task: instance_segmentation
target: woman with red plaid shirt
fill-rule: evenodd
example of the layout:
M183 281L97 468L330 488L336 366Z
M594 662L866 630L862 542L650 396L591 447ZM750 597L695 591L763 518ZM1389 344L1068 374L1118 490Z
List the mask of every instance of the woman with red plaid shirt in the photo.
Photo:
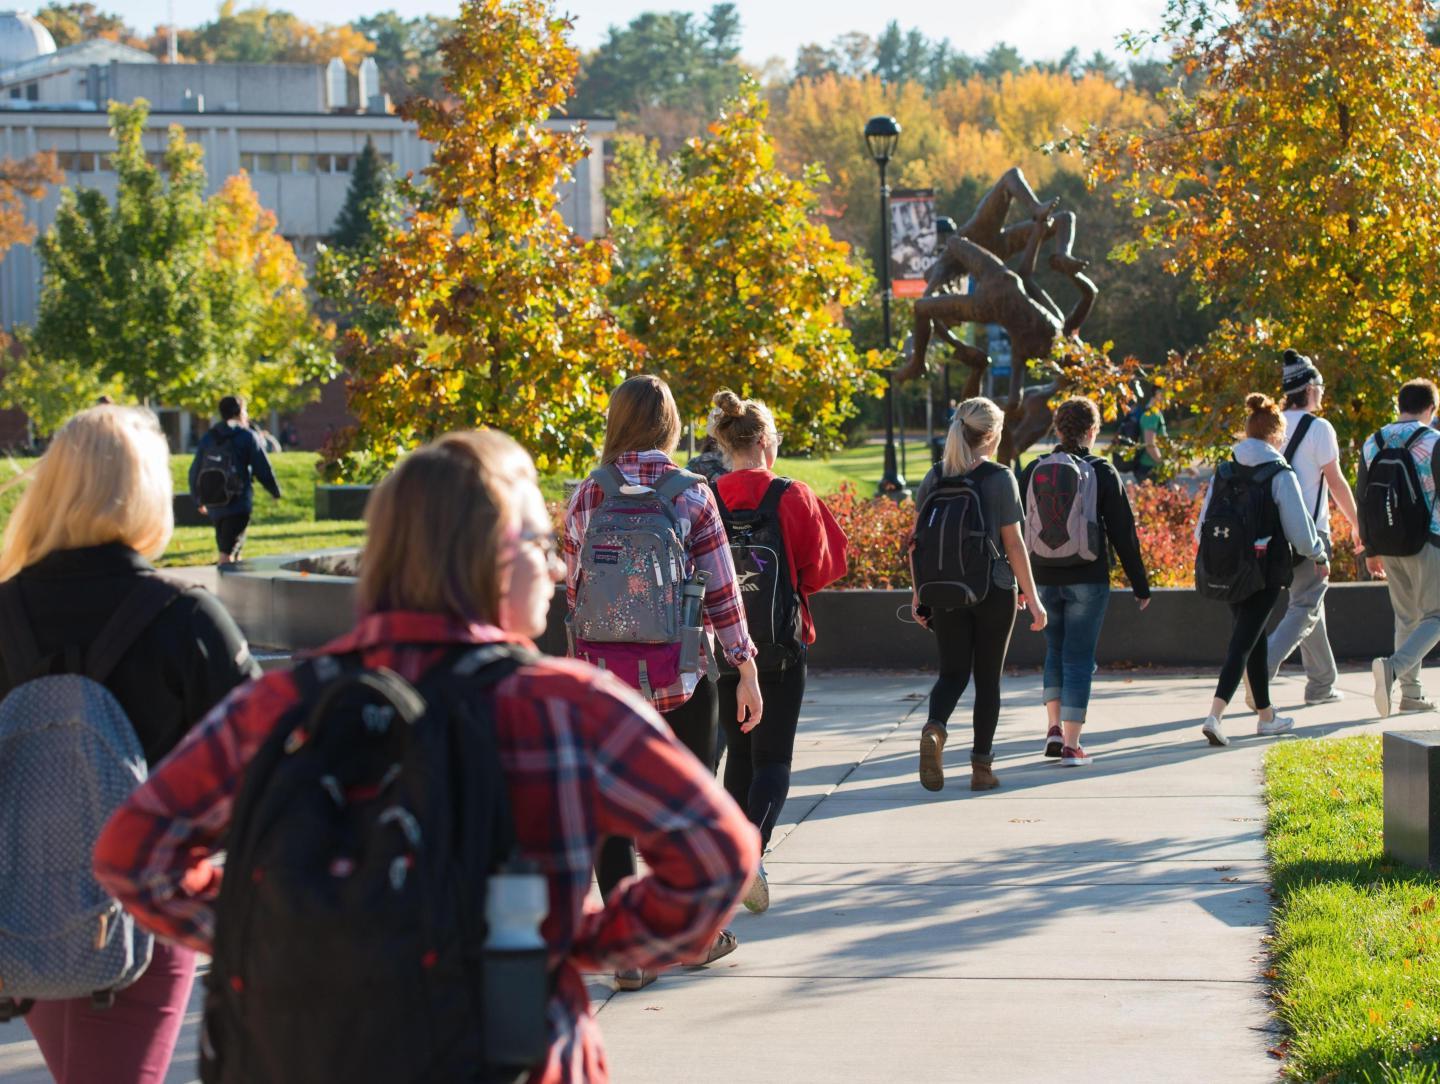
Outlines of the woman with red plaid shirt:
M680 518L688 524L687 555L695 569L709 573L704 599L704 625L714 635L728 661L739 669L736 718L746 732L761 723L762 703L754 645L750 638L726 534L710 487L699 483L681 493L674 503ZM671 392L665 382L651 375L638 375L626 380L611 394L601 463L616 466L631 485L649 486L677 467L671 458L679 443L682 423ZM716 768L719 696L715 679L705 672L710 636L704 638L701 676L683 675L674 685L655 691L653 703L677 738L710 770ZM590 518L604 500L604 492L594 479L585 479L572 497L563 520L568 610L574 614L580 575L580 556ZM596 878L605 899L636 870L634 848L624 836L604 841L596 864ZM655 980L654 972L628 969L616 977L621 990L639 990ZM709 959L717 959L738 947L738 940L726 929L713 945Z
M577 660L540 659L523 665L496 685L493 715L520 854L547 874L550 911L541 926L555 983L548 1014L551 1040L547 1058L529 1077L530 1084L603 1083L609 1074L581 971L658 967L703 960L758 864L757 834L710 773L680 746L648 704L613 678ZM495 432L452 434L410 455L376 490L367 509L368 538L359 583L360 620L353 631L319 650L321 654L358 654L367 668L387 667L414 684L463 646L507 641L525 646L543 629L561 567L532 464L518 444ZM142 924L169 940L204 952L210 948L223 870L215 864L247 763L279 720L301 700L291 672L273 672L236 691L202 722L110 821L96 848L95 875ZM606 835L634 838L649 870L597 909L586 907L594 849Z

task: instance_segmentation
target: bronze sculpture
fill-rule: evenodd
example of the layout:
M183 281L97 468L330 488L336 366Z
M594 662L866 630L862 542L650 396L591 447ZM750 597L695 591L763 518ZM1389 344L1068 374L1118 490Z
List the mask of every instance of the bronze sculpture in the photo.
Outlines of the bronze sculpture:
M949 326L965 322L1001 325L1011 338L1014 365L1011 392L1005 405L1006 425L999 455L1012 460L1047 432L1051 421L1049 402L1064 378L1022 391L1022 378L1029 361L1051 357L1057 340L1073 336L1089 315L1098 291L1083 271L1088 264L1070 254L1076 224L1072 211L1055 212L1059 199L1041 203L1018 168L1009 169L986 195L970 219L945 241L939 256L928 272L925 295L915 303L915 326L910 341L910 362L894 375L904 381L926 372L926 354L933 334L943 340L971 371L962 397L978 395L991 361L986 351L956 339ZM1040 250L1047 238L1055 240L1048 266L1069 278L1079 291L1079 299L1066 315L1034 278ZM1005 225L1011 208L1018 203L1028 217L1012 226ZM970 276L969 293L948 292L959 277ZM1018 253L1021 259L1013 272L1004 261Z

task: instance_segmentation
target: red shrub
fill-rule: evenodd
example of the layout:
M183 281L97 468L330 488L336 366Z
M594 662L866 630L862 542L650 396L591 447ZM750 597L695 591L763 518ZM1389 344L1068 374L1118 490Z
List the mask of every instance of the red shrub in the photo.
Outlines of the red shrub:
M907 550L916 512L913 501L896 502L887 498L862 498L852 483L846 482L823 499L848 538L848 574L836 584L836 588L910 588L910 577Z

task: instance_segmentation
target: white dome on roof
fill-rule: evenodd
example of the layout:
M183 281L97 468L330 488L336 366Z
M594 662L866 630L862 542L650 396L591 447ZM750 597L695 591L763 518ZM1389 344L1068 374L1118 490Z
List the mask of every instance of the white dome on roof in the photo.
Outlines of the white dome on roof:
M56 44L49 30L31 15L25 12L3 11L0 15L0 68L8 67L56 52Z

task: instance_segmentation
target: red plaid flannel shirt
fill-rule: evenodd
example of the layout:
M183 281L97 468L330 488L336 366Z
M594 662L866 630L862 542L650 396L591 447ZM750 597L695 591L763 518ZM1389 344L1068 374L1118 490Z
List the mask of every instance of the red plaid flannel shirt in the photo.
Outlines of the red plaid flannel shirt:
M606 1060L580 972L666 965L702 959L759 862L758 835L734 803L637 694L609 675L577 661L545 658L517 670L496 687L495 718L520 850L548 876L551 909L542 926L558 979L549 1013L552 1041L548 1061L530 1077L531 1084L608 1081ZM278 720L298 702L298 690L289 672L273 672L239 688L222 701L113 816L96 845L95 876L143 925L167 939L208 952L223 871L210 861L222 843L246 765ZM394 612L363 617L355 630L320 650L328 655L360 651L366 667L389 667L414 683L453 645L521 640L491 626L467 625L442 615ZM606 835L634 838L650 873L625 882L605 907L586 906L596 845Z
M710 572L704 600L705 627L717 638L728 661L737 665L753 657L757 650L750 638L727 536L709 485L698 485L684 491L675 502L681 517L691 524L687 550L695 568ZM575 491L565 512L563 548L567 572L566 579L567 603L573 614L579 577L580 554L590 517L605 499L602 488L588 477ZM652 485L676 464L663 452L657 450L622 454L615 464L632 484ZM666 712L684 704L690 696L680 682L654 693L653 704L658 711Z

